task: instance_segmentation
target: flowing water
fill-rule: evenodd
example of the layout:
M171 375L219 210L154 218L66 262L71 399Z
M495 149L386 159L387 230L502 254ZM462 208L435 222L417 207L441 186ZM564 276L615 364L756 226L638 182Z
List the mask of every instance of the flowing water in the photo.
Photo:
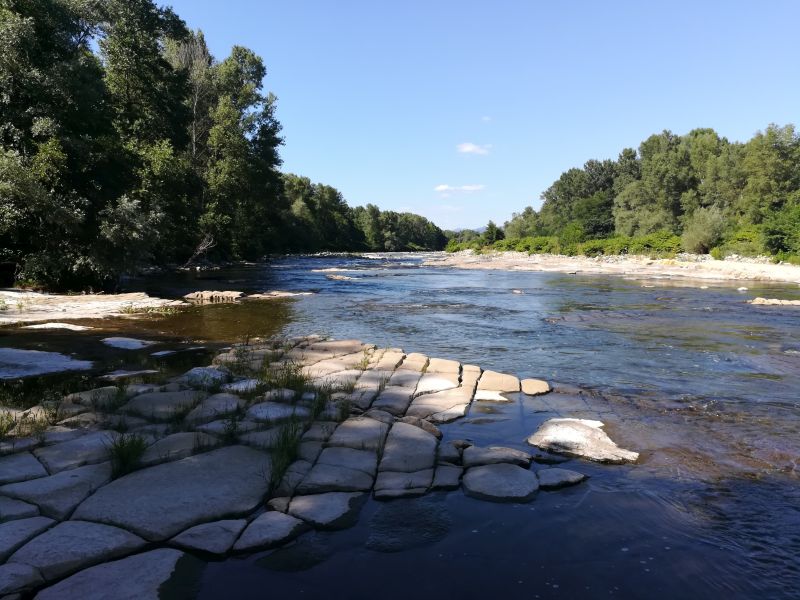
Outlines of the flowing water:
M169 373L203 361L218 346L257 335L319 333L397 347L554 382L554 393L505 405L474 406L467 418L442 427L446 438L525 448L524 439L552 414L602 419L613 440L642 454L636 465L608 466L573 461L567 465L592 476L587 483L563 491L541 493L530 505L497 505L465 498L460 492L432 494L421 500L367 503L357 525L348 531L314 534L285 549L208 564L199 583L199 597L257 598L286 593L303 597L382 598L430 597L577 598L794 598L800 593L800 308L751 306L745 301L755 296L799 298L798 286L748 284L749 291L737 291L738 284L498 271L476 271L421 267L422 254L287 258L272 263L132 281L129 287L168 297L200 289L311 291L315 294L291 299L198 307L174 315L93 322L98 329L82 334L0 329L0 346L69 351L74 358L97 360L94 374L113 368L155 367ZM125 335L158 341L160 345L138 352L110 350L99 341L106 335ZM163 349L183 351L155 359L151 352Z

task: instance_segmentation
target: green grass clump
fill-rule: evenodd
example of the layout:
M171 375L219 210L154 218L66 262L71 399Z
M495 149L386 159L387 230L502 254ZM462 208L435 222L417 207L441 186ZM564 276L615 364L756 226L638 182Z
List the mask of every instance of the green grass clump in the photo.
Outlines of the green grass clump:
M280 363L266 364L260 373L259 380L269 389L287 389L292 390L300 394L310 388L310 377L304 373L302 364L292 361L288 361Z
M8 411L0 412L0 441L5 440L17 424L17 420L14 414Z
M299 445L303 432L303 428L299 422L293 419L279 428L278 435L271 453L271 468L269 480L269 489L270 493L274 492L280 484L285 474L289 467L297 458L299 450Z
M112 440L109 446L109 450L111 455L112 471L112 477L117 478L132 472L139 468L141 459L147 447L147 442L143 437L137 434L133 434L123 433Z

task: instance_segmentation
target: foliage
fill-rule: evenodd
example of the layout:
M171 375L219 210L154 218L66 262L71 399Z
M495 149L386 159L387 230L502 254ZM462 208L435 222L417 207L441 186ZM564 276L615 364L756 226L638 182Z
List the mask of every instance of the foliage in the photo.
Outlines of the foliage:
M682 245L684 249L690 252L702 254L708 253L719 241L723 233L724 227L724 218L719 208L714 206L707 208L697 208L688 220L682 235Z
M114 478L120 477L137 469L139 466L141 458L147 447L147 442L142 436L135 434L122 433L114 438L109 445L109 450L111 455L112 473Z

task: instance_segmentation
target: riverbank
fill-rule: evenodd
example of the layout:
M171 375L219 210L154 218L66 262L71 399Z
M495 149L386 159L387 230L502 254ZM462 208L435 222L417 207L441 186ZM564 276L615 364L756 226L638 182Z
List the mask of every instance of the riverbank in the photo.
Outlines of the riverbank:
M601 256L595 257L540 254L529 255L521 252L490 252L483 254L476 254L470 250L430 258L424 261L423 266L471 269L545 272L557 272L573 274L607 274L643 278L665 278L717 281L747 281L800 283L800 266L785 264L776 264L758 259L714 260L709 257L693 255L681 255L674 259L655 259L645 256Z

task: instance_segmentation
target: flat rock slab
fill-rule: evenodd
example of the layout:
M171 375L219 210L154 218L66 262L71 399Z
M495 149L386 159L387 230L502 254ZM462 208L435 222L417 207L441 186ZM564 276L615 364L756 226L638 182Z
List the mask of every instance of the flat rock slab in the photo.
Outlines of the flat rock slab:
M186 417L187 423L200 423L207 422L219 419L236 411L244 406L244 401L236 395L228 393L218 393L202 400L199 405L192 409Z
M360 340L350 339L345 340L331 340L321 341L310 344L306 349L310 352L318 352L329 353L335 356L362 352L365 346Z
M503 393L520 392L520 382L518 378L512 375L505 374L492 371L484 371L478 381L478 390L491 390Z
M196 430L215 435L228 435L234 433L243 433L256 430L260 427L264 427L262 423L258 423L250 420L238 420L234 421L229 419L220 419L211 422L196 426L195 427Z
M107 386L72 394L65 397L64 401L82 405L98 409L104 409L111 408L117 405L120 393L120 389L115 386Z
M191 369L184 375L188 384L193 387L205 389L217 389L230 380L230 376L229 371L214 367L196 367Z
M234 545L234 551L253 551L273 547L293 539L308 529L308 525L304 521L278 511L271 511L262 514L251 523L247 527Z
M457 373L453 374L443 373L430 373L426 372L419 381L416 387L415 396L438 392L458 387L459 385L459 376Z
M24 482L16 483L0 487L0 493L15 498L37 505L43 514L61 520L69 516L75 507L94 491L111 480L111 468L110 463L102 463L97 465L89 465L70 470L60 472L54 475Z
M116 348L130 350L137 350L142 349L154 344L155 342L126 337L108 337L100 340L107 345Z
M507 403L512 402L512 400L500 392L492 390L478 390L475 392L474 399L475 401L488 402L492 402Z
M190 390L185 391L145 393L134 397L119 410L125 412L137 414L146 418L161 420L168 420L176 415L191 409L207 396L205 392Z
M0 485L33 479L49 475L47 471L37 458L28 452L21 452L7 456L0 457Z
M323 450L317 461L318 464L344 467L365 472L370 476L374 476L377 469L377 455L374 451L366 450L359 450L343 447L328 447Z
M599 421L582 419L558 418L549 420L542 424L536 432L527 438L527 442L532 445L548 451L584 458L598 462L618 464L637 461L639 455L635 452L619 448L601 428L605 425Z
M372 408L385 411L393 415L398 416L404 415L411 402L414 392L414 388L410 387L390 386L384 389L372 404Z
M225 384L220 388L222 392L237 394L246 394L255 392L257 390L260 383L257 379L249 378Z
M118 528L100 524L80 521L65 521L46 531L23 546L12 555L9 562L26 564L39 570L45 580L54 580L88 567L129 554L145 545L145 541L134 534Z
M235 520L224 520L198 525L183 532L169 541L172 545L185 549L218 555L222 555L228 552L248 523L244 518Z
M528 378L521 381L521 389L524 394L534 396L549 393L552 389L549 383L545 381L537 379L532 379Z
M461 366L458 361L438 358L431 358L426 369L426 373L435 373L456 374L460 374Z
M107 485L85 501L78 507L73 518L94 521L122 527L152 541L165 540L194 525L252 511L260 503L267 491L270 468L269 457L262 452L241 446L232 446L134 472Z
M54 520L44 517L39 516L30 518L10 521L6 523L0 524L0 562L4 561L18 549L35 536L52 526L55 522Z
M288 508L289 514L301 519L316 528L323 529L341 529L353 525L366 496L362 493L331 492L323 494L300 496L295 496L291 501Z
M328 440L327 445L348 447L357 449L377 451L383 444L389 429L388 425L380 421L364 417L352 417L340 424Z
M147 447L140 460L141 465L146 467L157 464L181 459L217 446L219 442L216 437L202 432L179 432L163 438Z
M66 599L97 600L156 600L161 597L161 590L177 571L200 569L199 561L177 550L164 548L88 568L42 591L36 596L36 600L62 600Z
M413 416L441 423L449 422L465 415L472 398L472 390L463 386L448 390L424 395L415 398L405 414L409 416Z
M0 496L0 523L12 520L34 517L39 515L39 510L37 506L15 499L3 496Z
M379 469L381 471L388 471L411 472L430 469L434 466L436 457L436 449L438 441L435 436L415 426L405 423L399 422L394 424L388 435Z
M463 466L470 467L501 463L506 463L513 464L527 468L531 464L532 457L529 453L511 448L494 446L486 448L471 446L463 450Z
M0 595L6 598L5 594L10 594L23 591L40 585L45 582L37 570L27 565L21 564L8 563L4 565L0 565ZM9 600L13 600L13 597L8 596Z
M425 469L414 472L403 472L383 471L379 474L375 484L374 495L377 500L384 500L407 497L421 496L428 492L433 480L434 473L434 469Z
M88 464L95 464L109 460L111 456L110 446L119 434L114 431L100 431L87 434L75 439L61 443L36 449L34 453L50 472L54 473Z
M492 464L467 469L462 480L464 490L467 495L478 499L499 502L527 502L535 496L539 487L538 480L535 473L521 467L510 464Z
M463 472L463 468L455 465L445 465L439 464L436 468L433 481L431 485L431 489L436 490L455 490L459 488L460 484L460 480Z
M306 495L333 492L367 491L371 489L373 482L373 476L361 470L334 465L329 465L317 463L296 487L296 493Z
M248 409L247 414L248 418L258 421L269 422L275 422L288 420L294 417L299 418L305 418L311 415L308 408L303 406L296 406L288 404L268 401L253 405Z
M575 485L585 480L587 476L581 473L572 470L560 468L542 469L536 473L539 480L540 487L547 490L560 488Z
M327 442L335 430L338 426L338 423L330 421L315 421L303 435L302 438L303 441L314 441Z

